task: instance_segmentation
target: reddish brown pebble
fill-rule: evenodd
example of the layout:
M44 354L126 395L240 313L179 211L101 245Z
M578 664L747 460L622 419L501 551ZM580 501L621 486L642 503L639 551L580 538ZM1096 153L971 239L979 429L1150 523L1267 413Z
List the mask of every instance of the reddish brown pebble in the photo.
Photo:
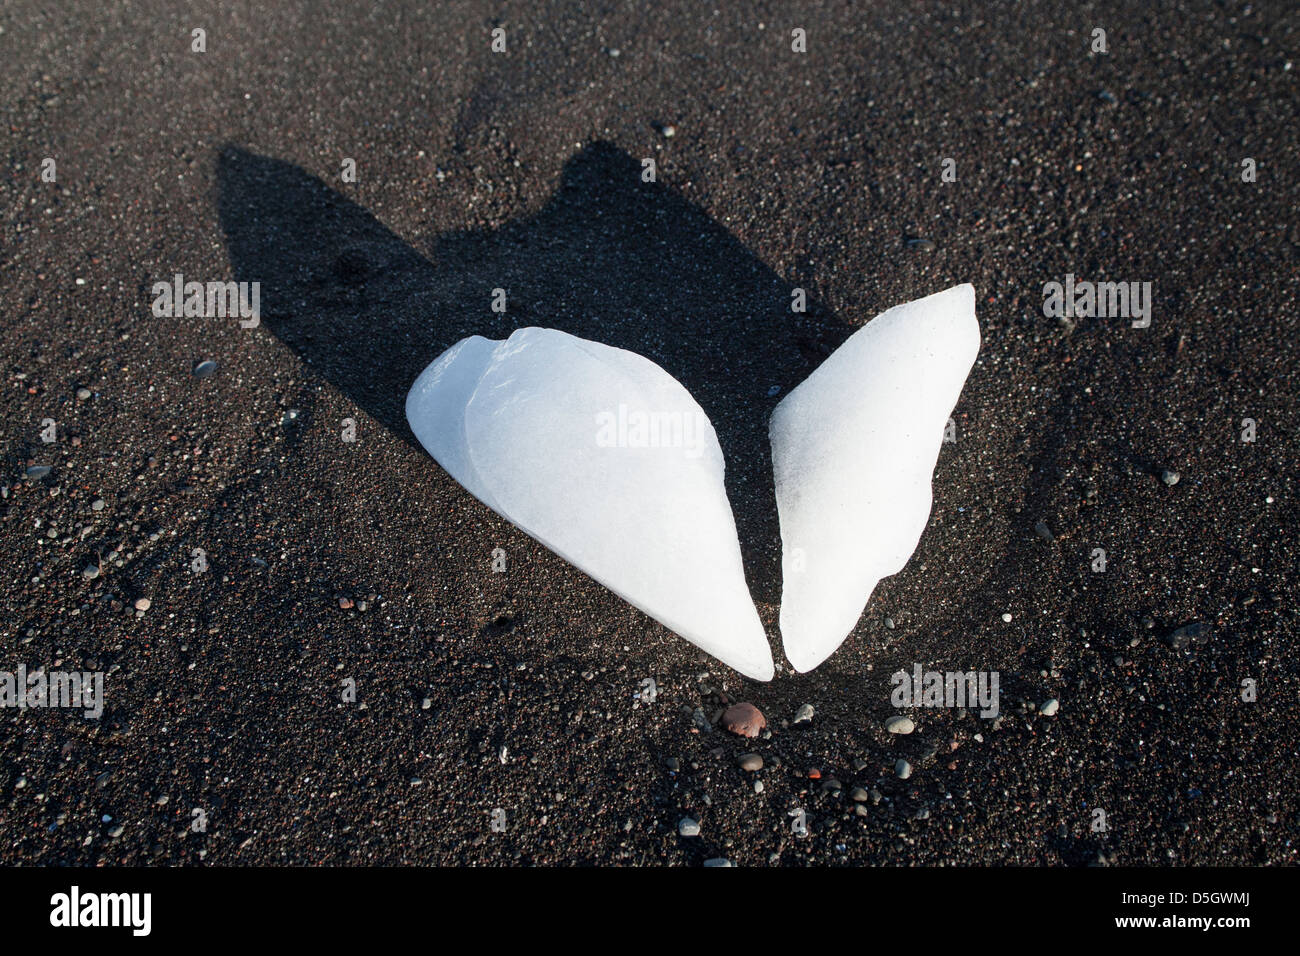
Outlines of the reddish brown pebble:
M821 778L820 770L815 769L808 771L808 777L815 780Z
M727 708L722 716L722 724L728 731L745 737L754 738L766 727L766 720L757 707L750 703L745 702L733 705Z
M351 609L353 606L353 602L350 598L344 597L340 597L338 600L338 604L341 609Z

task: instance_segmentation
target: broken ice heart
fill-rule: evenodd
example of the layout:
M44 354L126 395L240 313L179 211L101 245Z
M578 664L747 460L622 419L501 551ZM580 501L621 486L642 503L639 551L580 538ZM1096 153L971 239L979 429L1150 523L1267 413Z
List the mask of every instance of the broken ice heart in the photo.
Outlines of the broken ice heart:
M853 629L879 579L900 571L918 544L932 505L931 478L942 442L943 428L978 353L980 340L972 285L966 284L887 310L856 332L775 408L770 425L774 478L783 547L783 588L780 623L786 656L798 671L809 671L827 658Z
M445 470L479 500L615 593L722 662L755 679L770 680L774 671L770 648L745 581L734 520L724 489L724 460L711 423L683 386L656 364L636 354L548 329L524 328L500 342L474 336L461 340L421 373L407 397L406 414L414 435Z
M474 335L452 347L421 373L407 398L406 414L417 439L452 476L485 504L637 607L723 662L750 677L769 681L774 671L770 650L745 582L734 521L724 489L724 461L711 423L682 385L644 357L553 330L527 328L498 343ZM879 579L901 570L920 541L932 504L931 478L947 420L979 349L973 287L964 285L888 310L853 335L775 409L769 426L783 549L783 590L780 621L786 656L798 671L808 671L827 658L853 629Z

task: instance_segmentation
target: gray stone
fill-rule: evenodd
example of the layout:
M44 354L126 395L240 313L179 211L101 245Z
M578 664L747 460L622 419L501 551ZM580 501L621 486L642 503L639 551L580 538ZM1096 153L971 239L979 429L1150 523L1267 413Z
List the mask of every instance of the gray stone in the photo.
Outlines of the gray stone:
M915 729L915 724L909 717L901 715L896 715L887 719L885 723L885 729L890 733L904 735L911 734Z
M741 769L747 771L754 772L762 769L764 764L763 758L758 754L754 753L750 753L741 756L738 761Z

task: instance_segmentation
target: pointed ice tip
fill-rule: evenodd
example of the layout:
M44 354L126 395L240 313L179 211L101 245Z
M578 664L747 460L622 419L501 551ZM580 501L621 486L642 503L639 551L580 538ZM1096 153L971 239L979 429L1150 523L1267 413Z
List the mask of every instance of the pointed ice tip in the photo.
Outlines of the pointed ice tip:
M798 639L783 638L783 648L788 660L797 673L806 673L814 669L824 661L829 654L812 651L809 647L803 646Z
M731 665L740 673L754 680L765 682L771 681L775 675L774 663L769 655L767 660L756 659L743 666L737 665Z

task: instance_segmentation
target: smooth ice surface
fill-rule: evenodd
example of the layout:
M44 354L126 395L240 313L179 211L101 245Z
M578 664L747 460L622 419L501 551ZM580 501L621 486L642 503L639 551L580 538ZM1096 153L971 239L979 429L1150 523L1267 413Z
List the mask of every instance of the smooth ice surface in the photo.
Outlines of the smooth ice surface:
M479 500L621 597L721 661L752 678L769 681L773 675L771 651L744 578L734 519L724 489L724 460L711 423L683 386L657 365L637 354L546 329L525 327L501 342L474 336L457 343L422 372L407 397L406 414L414 434L440 465Z
M979 349L973 286L965 284L886 311L856 332L775 408L770 424L775 486L783 546L783 592L780 619L785 654L798 671L809 671L827 658L853 629L879 579L900 571L913 552L926 525L932 502L931 480L947 421Z

